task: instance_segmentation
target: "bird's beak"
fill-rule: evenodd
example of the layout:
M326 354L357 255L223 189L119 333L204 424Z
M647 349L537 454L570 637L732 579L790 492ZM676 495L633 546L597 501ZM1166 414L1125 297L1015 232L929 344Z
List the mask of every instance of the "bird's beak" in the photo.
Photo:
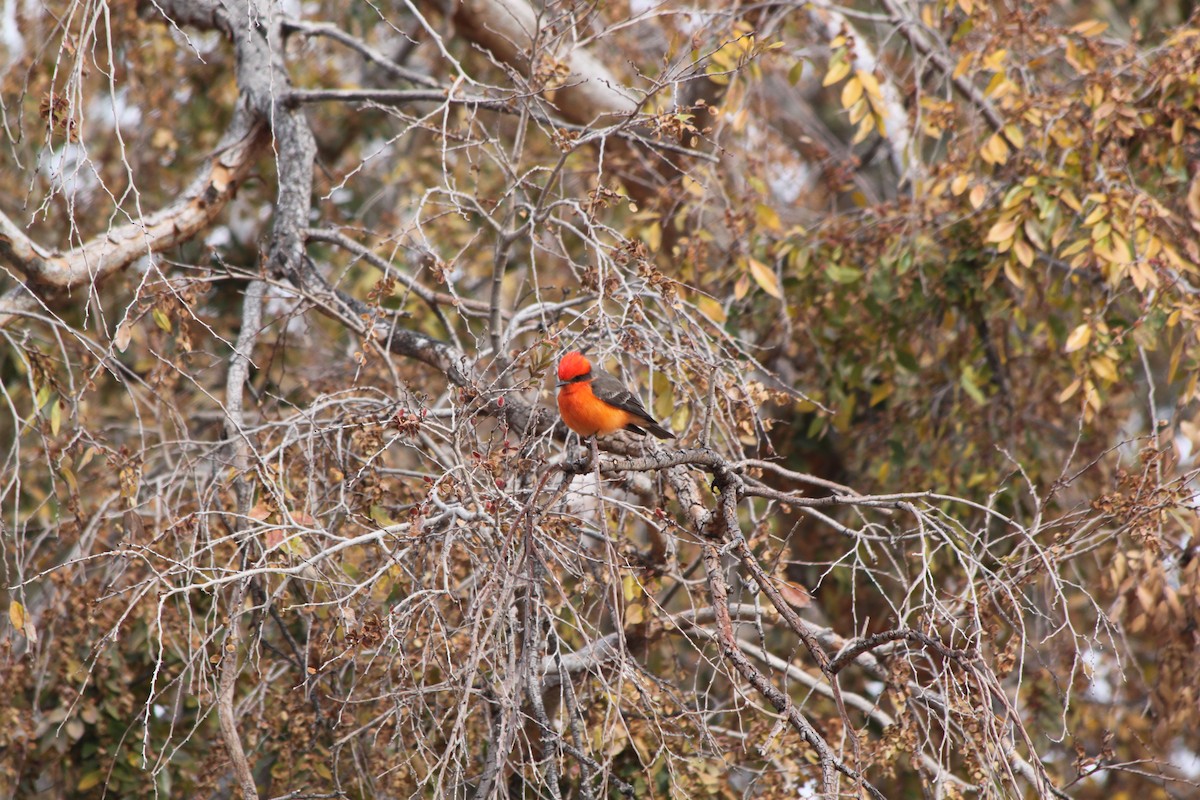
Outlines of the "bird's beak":
M555 384L556 388L560 388L569 384L571 382L567 381L559 381Z

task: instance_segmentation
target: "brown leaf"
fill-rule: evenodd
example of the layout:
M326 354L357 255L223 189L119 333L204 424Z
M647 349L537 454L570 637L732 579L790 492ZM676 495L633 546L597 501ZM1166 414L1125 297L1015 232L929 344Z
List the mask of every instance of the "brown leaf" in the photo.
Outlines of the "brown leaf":
M144 523L140 515L131 509L125 511L123 515L123 526L126 538L132 540L140 539L144 531Z
M132 325L128 319L120 323L116 330L113 340L114 345L118 351L123 352L127 349L132 337Z
M804 587L796 583L784 579L776 578L773 580L778 591L785 601L794 608L802 609L812 604L812 597Z

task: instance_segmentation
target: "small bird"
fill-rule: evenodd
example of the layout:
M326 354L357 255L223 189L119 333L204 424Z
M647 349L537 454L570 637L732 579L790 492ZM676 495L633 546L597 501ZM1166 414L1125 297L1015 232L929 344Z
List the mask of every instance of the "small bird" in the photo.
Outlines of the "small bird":
M558 405L562 419L569 428L585 438L611 434L621 429L644 435L647 431L660 439L675 438L673 433L656 422L637 397L630 393L618 379L602 370L593 368L588 360L582 353L575 351L567 354L561 359L558 369Z

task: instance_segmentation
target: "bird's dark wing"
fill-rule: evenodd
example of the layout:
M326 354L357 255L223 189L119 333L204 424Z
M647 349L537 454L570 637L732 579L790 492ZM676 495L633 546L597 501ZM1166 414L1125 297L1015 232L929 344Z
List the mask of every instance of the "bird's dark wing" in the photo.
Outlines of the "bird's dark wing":
M593 368L592 373L591 387L594 394L608 404L644 419L652 419L638 398L628 391L624 385L615 377L601 370Z
M610 374L593 367L591 385L592 391L598 398L611 405L639 418L641 427L637 425L628 425L626 429L644 435L643 427L659 438L674 438L674 434L659 425L644 407L639 398L628 391L622 382Z

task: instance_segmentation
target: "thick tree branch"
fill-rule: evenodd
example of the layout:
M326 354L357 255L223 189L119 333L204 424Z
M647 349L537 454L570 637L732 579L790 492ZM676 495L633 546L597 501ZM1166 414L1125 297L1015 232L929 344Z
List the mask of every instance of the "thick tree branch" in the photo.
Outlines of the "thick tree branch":
M0 258L26 277L30 293L49 290L68 291L81 286L98 284L148 254L162 251L186 241L207 227L224 208L253 168L267 140L267 127L248 109L238 108L215 154L207 159L190 185L175 202L142 219L111 230L69 251L50 250L37 244L11 219L0 212ZM0 304L0 328L10 324L18 308L8 304L16 297L11 293Z
M454 5L453 17L458 33L491 51L497 58L515 68L527 77L534 76L540 67L564 66L567 74L555 88L553 102L567 120L590 126L598 121L605 124L629 117L637 111L639 104L633 93L621 85L608 69L587 50L550 40L550 31L543 25L544 17L523 0L458 0Z

